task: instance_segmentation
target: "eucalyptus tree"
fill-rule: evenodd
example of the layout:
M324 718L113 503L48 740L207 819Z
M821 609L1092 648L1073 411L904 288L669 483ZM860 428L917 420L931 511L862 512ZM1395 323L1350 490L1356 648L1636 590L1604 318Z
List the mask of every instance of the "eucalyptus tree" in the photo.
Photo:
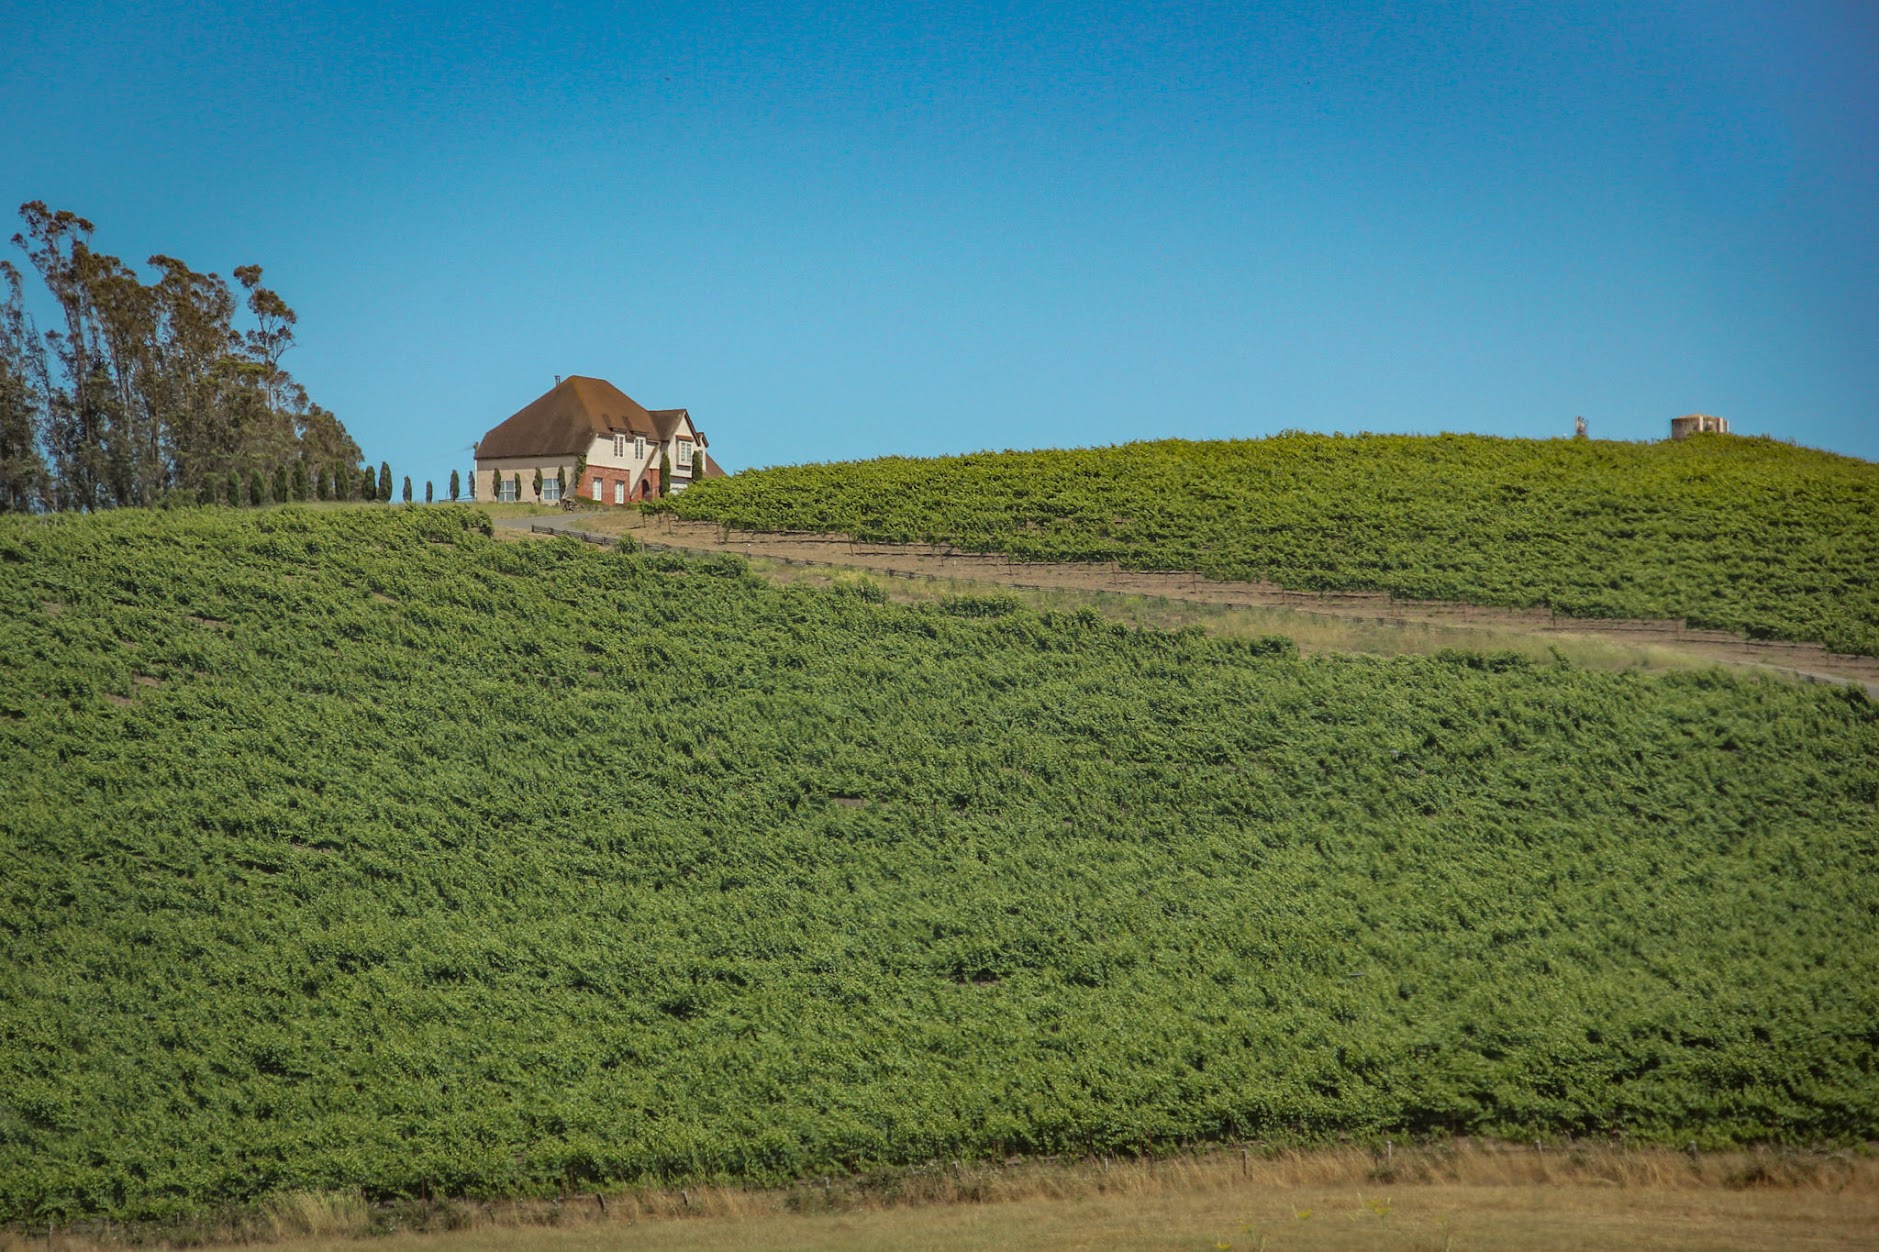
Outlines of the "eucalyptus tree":
M46 465L40 449L39 434L44 406L46 371L44 349L25 310L20 272L10 262L0 261L0 283L4 283L4 295L0 297L0 511L27 512L42 506L47 482Z
M43 507L87 509L157 502L170 489L230 473L251 475L300 461L315 465L358 461L359 449L332 413L313 403L280 362L293 343L297 316L277 292L263 284L259 265L240 265L233 272L245 300L222 278L160 253L147 258L156 278L147 284L131 265L91 247L92 222L35 200L20 207L24 229L12 237L42 281L57 311L56 328L39 337L24 317L9 318L0 367L0 448L0 497L12 501L11 483L35 479ZM20 449L27 424L41 468L36 474ZM11 304L18 311L17 272L9 264ZM238 330L235 317L245 309L250 327Z

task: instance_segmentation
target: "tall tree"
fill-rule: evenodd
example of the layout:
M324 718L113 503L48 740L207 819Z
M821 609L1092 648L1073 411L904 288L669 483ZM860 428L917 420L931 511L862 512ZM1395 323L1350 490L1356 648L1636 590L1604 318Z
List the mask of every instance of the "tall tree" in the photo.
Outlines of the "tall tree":
M458 470L453 468L450 475L448 488L450 501L454 503L460 499L461 485L461 478Z
M378 480L378 498L388 503L393 499L393 477L388 462L381 462Z
M15 350L29 343L44 362L38 386L26 389L38 397L35 446L42 452L45 507L86 509L157 502L172 488L231 473L252 475L304 460L309 464L357 463L360 451L332 413L312 403L280 362L293 343L297 316L276 291L263 285L261 267L247 264L233 271L246 300L240 303L227 282L162 254L148 258L156 280L146 284L130 266L91 247L93 225L86 218L33 201L20 207L24 229L12 237L41 278L58 312L58 325L41 339L28 328L13 340ZM16 373L33 381L32 352L13 350L0 370L0 405L17 401ZM243 304L252 327L240 332L234 321ZM0 462L13 444L0 432Z
M66 210L52 211L43 201L22 205L20 212L27 229L12 236L43 280L58 308L64 329L47 332L46 338L61 378L49 388L44 436L54 478L53 507L90 509L102 505L101 484L102 424L94 392L96 382L89 351L91 338L82 272L93 223Z
M0 261L0 283L4 283L4 296L0 296L0 511L28 512L44 505L48 474L40 446L40 434L45 406L46 368L44 348L25 309L20 273L10 262Z
M250 361L256 366L271 410L280 409L282 389L288 381L279 363L281 358L293 345L297 315L275 291L260 285L262 266L251 264L236 267L232 273L248 295L248 306L257 324L243 337Z

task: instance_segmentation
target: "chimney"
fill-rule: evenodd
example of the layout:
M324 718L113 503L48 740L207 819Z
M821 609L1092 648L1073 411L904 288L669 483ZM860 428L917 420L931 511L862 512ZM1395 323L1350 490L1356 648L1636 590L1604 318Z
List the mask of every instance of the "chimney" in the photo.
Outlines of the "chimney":
M554 376L555 380L555 386L559 386L562 381L562 376L558 374Z

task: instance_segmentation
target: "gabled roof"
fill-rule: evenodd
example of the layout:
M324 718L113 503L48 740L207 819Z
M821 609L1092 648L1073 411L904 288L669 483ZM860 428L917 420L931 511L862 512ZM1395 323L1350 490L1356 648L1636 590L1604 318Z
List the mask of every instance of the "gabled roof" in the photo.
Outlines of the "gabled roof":
M659 441L664 442L671 439L680 422L689 418L688 410L681 408L673 409L651 410L649 414Z
M605 380L583 376L570 376L488 432L476 447L476 458L576 455L587 452L595 437L619 433L661 438L653 414ZM666 410L660 412L684 414L684 410Z

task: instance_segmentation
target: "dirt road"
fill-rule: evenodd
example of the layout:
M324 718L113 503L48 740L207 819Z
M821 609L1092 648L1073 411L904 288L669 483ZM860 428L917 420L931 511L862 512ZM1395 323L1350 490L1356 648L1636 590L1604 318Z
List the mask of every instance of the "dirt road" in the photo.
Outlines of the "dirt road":
M497 525L527 531L534 527L604 536L631 535L643 543L702 553L728 552L802 571L855 570L886 578L1044 593L1079 593L1106 612L1108 600L1141 600L1248 615L1259 627L1293 635L1306 650L1431 651L1438 647L1558 649L1579 658L1616 667L1720 664L1772 671L1799 680L1854 684L1879 699L1879 658L1832 653L1814 644L1753 640L1728 632L1692 629L1680 621L1559 617L1545 610L1502 609L1454 602L1404 600L1382 593L1323 593L1292 591L1273 584L1217 581L1192 573L1124 570L1112 565L1025 563L997 555L958 552L941 546L858 543L843 536L729 531L714 524L611 510L500 519Z

